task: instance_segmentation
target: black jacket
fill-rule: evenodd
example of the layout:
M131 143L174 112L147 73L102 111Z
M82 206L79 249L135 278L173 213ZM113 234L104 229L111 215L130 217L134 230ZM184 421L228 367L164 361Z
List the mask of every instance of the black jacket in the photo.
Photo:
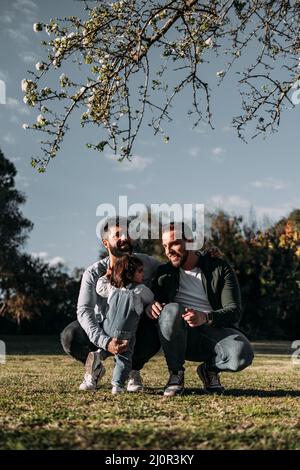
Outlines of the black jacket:
M237 278L232 268L225 260L205 254L199 256L198 266L200 267L202 274L202 283L213 312L213 319L212 326L221 327L237 327L242 313L241 298L240 290ZM168 303L173 302L179 288L180 270L174 267L169 262L158 267L157 273L152 283L152 290L156 300L162 303Z

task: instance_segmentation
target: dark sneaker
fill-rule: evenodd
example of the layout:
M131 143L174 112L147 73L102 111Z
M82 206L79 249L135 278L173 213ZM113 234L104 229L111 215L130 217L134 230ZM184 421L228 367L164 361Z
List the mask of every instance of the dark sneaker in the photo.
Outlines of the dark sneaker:
M85 373L83 382L80 384L79 389L84 391L89 390L94 390L97 388L98 382L105 374L105 369L100 359L100 352L96 351L97 352L89 352L85 365Z
M170 377L164 391L164 396L174 396L180 394L184 391L184 371L179 371L177 372L170 372Z
M207 366L204 362L203 364L199 365L197 369L197 373L199 377L202 381L204 385L204 389L208 392L212 392L221 393L225 390L220 381L219 374L213 371L208 370Z

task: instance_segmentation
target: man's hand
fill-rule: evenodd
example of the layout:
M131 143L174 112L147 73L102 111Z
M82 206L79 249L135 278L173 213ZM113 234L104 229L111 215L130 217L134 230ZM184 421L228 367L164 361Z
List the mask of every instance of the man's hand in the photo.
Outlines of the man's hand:
M182 316L182 317L187 323L190 327L197 327L207 323L207 317L205 313L197 311L193 309L189 308L185 308L185 312Z
M160 304L160 303L156 301L151 304L148 305L145 310L147 316L151 319L157 319L159 316L161 311L165 305L166 304Z
M120 340L116 338L112 338L109 342L107 347L107 351L108 351L114 355L119 354L121 354L127 351L128 347L128 340Z

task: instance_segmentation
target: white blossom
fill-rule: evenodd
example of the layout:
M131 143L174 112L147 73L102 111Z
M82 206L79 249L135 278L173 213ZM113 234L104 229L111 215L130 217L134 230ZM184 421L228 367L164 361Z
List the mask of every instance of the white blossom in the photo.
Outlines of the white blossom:
M45 69L45 64L41 62L37 62L35 66L36 70L40 71Z
M22 128L25 130L29 128L29 125L27 123L23 123Z
M219 79L220 78L224 77L225 73L225 71L223 70L219 71L216 73L216 75Z
M211 37L205 40L205 45L209 47L211 47L213 45L213 41Z
M23 101L25 104L28 104L29 100L27 96L24 96Z
M33 31L35 32L39 32L43 30L43 25L40 23L34 23L33 26Z
M24 79L22 79L21 84L21 88L23 92L26 92L28 88L28 80Z
M42 126L46 124L46 120L44 116L41 114L39 115L38 115L37 119L37 123Z

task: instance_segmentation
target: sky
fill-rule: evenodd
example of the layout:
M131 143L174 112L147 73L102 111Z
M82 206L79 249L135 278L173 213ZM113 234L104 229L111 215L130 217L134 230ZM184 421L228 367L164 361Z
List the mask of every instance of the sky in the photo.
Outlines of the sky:
M6 84L6 104L0 104L0 147L6 157L13 161L17 169L16 186L26 194L27 200L22 209L24 215L35 224L26 246L26 251L52 264L63 262L68 269L88 266L97 260L100 243L95 230L101 218L96 213L99 204L112 204L118 213L119 196L127 196L129 204L204 204L208 210L222 209L232 214L242 215L247 218L252 207L259 222L267 216L274 222L296 208L300 208L298 143L300 115L300 105L283 113L278 133L269 135L266 139L259 137L246 144L240 140L231 125L232 116L238 114L240 103L236 82L232 76L225 79L221 86L212 88L213 131L204 124L193 130L192 121L185 115L187 109L186 96L179 97L173 111L173 120L167 130L170 140L166 145L161 136L156 137L146 125L138 138L132 162L119 162L107 153L96 153L86 148L86 141L99 142L98 129L92 128L86 132L75 122L55 160L51 162L45 174L38 174L30 165L31 157L39 153L40 134L22 129L22 124L34 122L38 113L24 105L20 83L23 78L29 78L27 70L34 70L36 62L43 60L45 53L39 42L44 38L33 31L33 22L48 22L51 17L82 14L81 2L73 0L38 0L0 0L0 80ZM206 70L207 75L211 74L215 77L221 64L212 62ZM66 71L62 65L59 74Z

